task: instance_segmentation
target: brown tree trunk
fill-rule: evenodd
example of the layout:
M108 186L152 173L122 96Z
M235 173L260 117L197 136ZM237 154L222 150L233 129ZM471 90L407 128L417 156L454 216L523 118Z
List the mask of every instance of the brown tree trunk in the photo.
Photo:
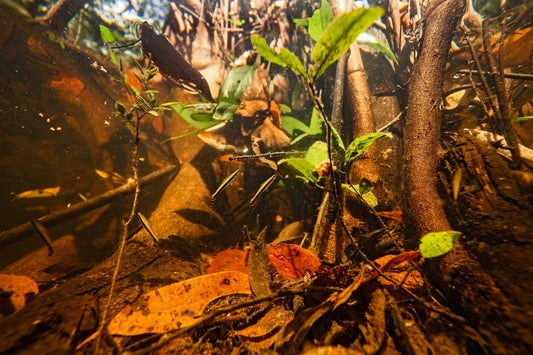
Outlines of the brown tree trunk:
M354 138L375 132L376 128L371 103L371 95L367 79L368 77L363 62L358 44L355 41L350 48L346 66L345 102L349 109L351 119L352 135ZM363 177L371 181L375 186L379 181L379 155L376 145L373 145L353 163L350 174L352 181L357 182ZM344 0L331 0L332 10L335 17L339 16L344 12L340 3ZM345 10L351 11L351 6Z
M440 125L442 94L445 67L452 36L458 21L465 11L465 0L431 0L428 5L426 24L419 57L415 65L412 80L410 85L404 142L406 152L405 179L407 211L410 224L418 236L431 231L448 230L450 228L443 209L440 203L436 187L436 171L440 139Z

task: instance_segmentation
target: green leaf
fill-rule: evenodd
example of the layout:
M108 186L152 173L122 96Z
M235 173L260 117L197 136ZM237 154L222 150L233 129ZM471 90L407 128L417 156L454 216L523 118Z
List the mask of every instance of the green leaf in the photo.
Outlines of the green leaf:
M387 44L373 35L365 32L362 32L357 38L357 43L367 45L379 51L394 62L394 63L399 64L394 54L387 45Z
M335 149L340 155L342 160L344 161L345 159L346 152L344 144L340 135L333 126L331 126L332 140L332 144Z
M439 232L432 232L425 235L421 238L421 242L419 247L421 254L424 258L430 258L437 257L443 255L447 253L452 249L454 245L458 240L462 233L455 231L441 231Z
M358 138L353 141L349 146L346 152L346 162L349 163L367 150L373 142L384 136L392 138L392 134L389 132L375 132L377 133L372 133Z
M149 102L141 95L139 95L138 94L137 99L149 109L151 108L151 106Z
M312 113L309 125L310 132L308 132L312 135L317 135L322 133L322 124L321 115L320 115L318 110L314 106Z
M186 122L187 122L202 130L212 127L221 123L218 121L213 120L213 113L214 109L211 105L199 104L184 105L182 104L175 104L171 106Z
M295 131L299 131L305 133L309 133L309 130L310 131L308 126L298 119L290 116L282 116L281 123L282 121L282 127L289 135L289 136L293 137L295 133Z
M140 91L134 86L130 85L131 90L135 93L135 96L140 96ZM126 77L127 79L127 76Z
M285 48L281 48L279 53L273 49L268 46L263 38L258 35L252 35L251 37L252 43L257 50L261 56L263 56L266 60L279 65L283 67L289 66L294 72L306 78L307 78L307 74L303 65L299 58L291 52Z
M102 42L105 44L111 42L115 42L115 39L110 29L102 25L99 25Z
M282 176L289 175L294 175L297 177L301 178L305 181L311 183L316 183L318 179L318 175L316 167L309 161L305 159L301 158L289 158L278 161L278 170Z
M325 160L328 160L328 150L327 143L322 141L316 141L307 151L305 157L305 159L312 163L315 167Z
M113 49L109 48L109 51L110 59L113 64L118 66L119 65L119 61L116 54Z
M229 72L228 76L221 87L219 97L219 103L216 108L213 117L214 120L231 120L235 112L239 106L239 100L247 89L254 75L254 69L250 66L242 66L233 69Z
M145 112L144 108L143 108L139 105L135 103L131 105L134 107L132 108L136 109L136 110L144 113Z
M295 24L300 27L305 28L307 28L309 25L309 20L307 19L306 19L297 18L293 19L294 24Z
M522 122L530 120L533 120L533 116L523 116L525 117L520 117L512 120L513 125L515 123L517 123Z
M120 115L124 115L126 112L125 106L121 103L120 102L116 102L115 106L117 111Z
M373 189L373 185L368 179L364 178L362 178L358 186L359 186L359 192L362 194L364 194L372 191Z
M316 10L310 20L309 19L308 31L311 37L314 41L318 41L320 37L329 24L333 21L333 15L332 10L327 0L321 0L321 8Z
M351 45L363 31L367 29L371 24L385 12L381 9L373 7L366 9L360 9L341 15L328 26L320 38L312 54L312 58L316 63L310 70L310 75L313 82L324 73L326 69L338 59L342 54L348 50Z
M153 116L157 116L155 117L159 116L159 113L157 111L151 110L147 112L149 113L149 114Z
M359 185L361 184L352 185L354 186L347 184L342 184L342 187L352 193L358 197L362 197L366 203L372 207L376 207L378 205L378 201L376 197L373 193L372 191L373 187L372 186L369 190L369 187L364 185L366 183L362 182L367 179L363 179L361 182L363 183L363 186Z

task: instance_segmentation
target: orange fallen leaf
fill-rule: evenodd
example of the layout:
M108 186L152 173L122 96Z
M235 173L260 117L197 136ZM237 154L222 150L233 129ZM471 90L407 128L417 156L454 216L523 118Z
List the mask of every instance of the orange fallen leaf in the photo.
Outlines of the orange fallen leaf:
M59 73L53 78L49 85L53 89L57 90L63 98L67 99L72 100L78 97L81 93L85 85L77 78L64 73Z
M403 215L401 210L396 210L398 211L381 211L376 213L379 215L379 216L395 220L401 222L403 221Z
M228 249L218 253L210 264L207 272L210 273L225 271L238 271L242 272L246 274L250 274L250 271L247 265L247 261L249 253L249 250Z
M379 269L389 277L398 283L401 283L406 289L416 293L418 291L423 288L423 277L417 269L410 270L410 265L406 262L416 259L420 257L420 250L405 252L398 255L387 255L374 261L378 264L382 265ZM396 287L396 285L383 277L379 277L379 282L397 299L403 299L407 296L406 293ZM368 281L378 276L377 271L364 281Z
M410 261L419 258L421 255L419 249L414 251L409 251L396 255L386 255L374 261L378 264L384 264L378 268L383 273L388 271L394 267L404 262ZM373 274L365 279L364 282L367 282L380 275L378 272L374 272Z
M148 333L162 333L189 326L199 320L205 307L213 301L223 296L234 294L251 294L248 275L235 271L228 271L200 276L159 288L144 295L132 304L127 306L111 320L108 326L109 334L131 336Z
M1 299L2 303L9 302L12 304L2 304L1 310L3 314L7 315L16 312L25 307L27 298L30 296L35 295L39 293L38 287L35 281L28 277L20 275L0 274L0 288L5 292L12 292L11 296L7 299ZM10 313L5 308L9 308Z
M163 132L164 127L162 118L159 116L152 118L152 120L151 124L154 129L157 133L162 134Z
M269 250L269 259L281 276L287 279L296 278L303 279L307 271L312 275L316 273L321 268L321 261L313 254L309 251L296 245L288 244L281 244L277 245L270 245Z

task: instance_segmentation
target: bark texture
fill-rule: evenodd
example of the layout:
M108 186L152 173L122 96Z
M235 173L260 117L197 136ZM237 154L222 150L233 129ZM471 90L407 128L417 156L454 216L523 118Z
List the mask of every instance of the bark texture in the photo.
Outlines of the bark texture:
M405 140L406 158L405 173L406 199L408 216L411 226L419 237L429 231L449 230L450 227L439 199L436 187L436 170L438 158L440 135L440 112L444 75L444 71L453 33L459 20L465 11L465 0L451 0L441 1L429 1L428 7L425 31L419 57L416 63L409 91L408 108L406 120Z

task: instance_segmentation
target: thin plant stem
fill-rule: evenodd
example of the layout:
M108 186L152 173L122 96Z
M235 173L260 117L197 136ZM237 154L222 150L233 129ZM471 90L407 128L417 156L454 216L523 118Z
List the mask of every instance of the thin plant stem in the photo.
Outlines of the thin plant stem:
M135 140L132 155L132 174L135 184L135 191L133 200L129 215L127 219L123 221L122 232L120 238L119 245L115 267L106 304L102 314L101 320L97 331L98 335L96 339L95 354L99 354L102 335L105 327L110 306L112 301L117 278L127 238L128 228L134 218L137 207L140 190L140 186L138 176L138 148L140 139L139 136L140 119L143 117L138 115L135 124Z

